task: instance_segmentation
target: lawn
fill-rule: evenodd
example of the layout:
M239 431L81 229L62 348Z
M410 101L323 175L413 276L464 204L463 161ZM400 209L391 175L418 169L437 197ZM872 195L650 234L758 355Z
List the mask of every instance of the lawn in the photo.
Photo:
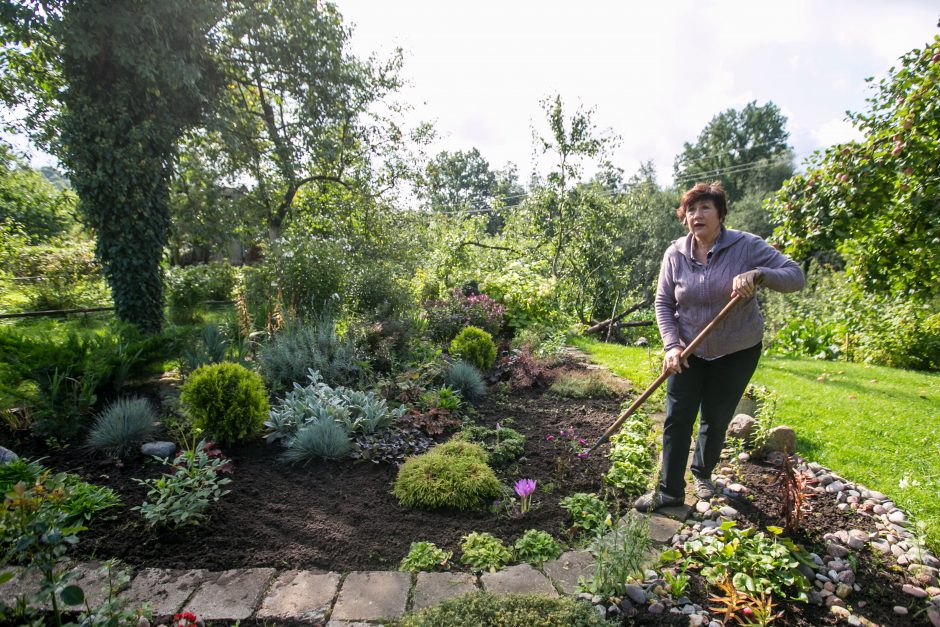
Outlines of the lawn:
M935 553L940 549L940 374L918 372L860 364L791 358L764 357L753 379L754 383L765 385L779 395L775 423L794 427L798 437L798 452L807 459L821 463L849 479L889 495L899 506L924 525L929 545ZM590 354L593 360L610 368L614 373L629 379L641 389L654 379L660 355L658 351L607 344L575 337L573 343ZM650 401L662 405L662 392Z

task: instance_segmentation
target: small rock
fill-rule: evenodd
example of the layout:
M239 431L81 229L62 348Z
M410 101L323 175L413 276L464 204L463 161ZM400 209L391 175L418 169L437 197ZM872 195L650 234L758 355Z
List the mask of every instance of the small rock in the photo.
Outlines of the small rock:
M650 605L647 609L650 614L656 614L656 615L660 614L664 611L665 607L662 603L657 602Z
M688 623L690 627L700 627L704 622L704 618L698 614L692 613L689 617L689 623Z
M903 511L899 510L895 510L889 514L888 518L890 522L898 524L905 523L906 517Z
M902 606L894 606L893 608L893 612L898 615L907 615L908 611L906 607Z
M928 596L926 591L923 588L909 584L904 584L901 591L916 598L925 598Z
M875 504L872 509L873 513L880 515L886 514L887 510L883 505L879 504Z
M616 615L620 613L620 608L616 605L611 605L609 606L608 606L606 611L608 616L612 616Z
M844 484L839 481L833 481L824 487L828 493L841 493L844 489Z
M734 508L730 506L726 505L719 509L719 513L722 517L733 519L738 516L738 511Z
M836 594L839 598L844 599L848 597L852 593L853 589L849 584L839 583L836 588Z
M149 456L155 456L164 459L169 458L175 453L176 449L175 443L166 441L158 441L143 444L140 449L142 454Z
M629 597L632 602L638 605L644 605L647 601L647 594L639 584L627 584L624 589L626 596Z
M697 502L695 508L698 513L703 514L710 510L710 505L709 501L702 500Z
M829 607L845 607L845 601L841 598L835 595L831 596L826 598L825 605Z
M746 453L740 453L738 456L738 460L743 463L744 462L748 462L750 459L750 454Z
M847 619L851 614L848 610L843 607L835 605L830 608L830 613L838 617L843 619Z
M739 483L732 483L726 487L731 492L737 494L742 494L747 492L746 487Z
M595 609L598 614L602 619L606 619L607 615L607 611L604 605L597 605L596 604Z
M596 595L592 596L591 601L594 605L603 605L604 599L605 598L600 595Z
M142 616L138 621L137 626L138 627L150 627L150 623L148 619L147 618Z
M846 556L849 554L849 550L845 547L839 544L835 543L830 543L827 547L827 553L832 556L837 558L841 558Z
M929 607L927 614L929 619L933 627L940 627L940 609L933 607Z
M729 424L727 432L728 437L738 438L747 442L750 440L757 422L752 416L742 413L735 416Z
M629 599L623 598L620 603L620 608L621 612L627 613L634 609L634 605Z
M4 465L19 459L18 455L12 451L4 447L0 446L0 465Z
M838 574L838 581L842 583L851 585L855 583L855 573L851 570L846 570Z
M808 595L808 603L814 605L818 606L823 604L823 599L821 595L815 590L809 590Z

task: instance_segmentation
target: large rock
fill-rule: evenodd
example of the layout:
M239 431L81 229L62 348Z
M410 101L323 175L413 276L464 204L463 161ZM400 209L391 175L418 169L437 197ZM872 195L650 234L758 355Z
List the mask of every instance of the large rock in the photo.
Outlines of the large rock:
M150 442L146 443L141 446L141 453L148 456L155 456L165 459L169 458L175 453L176 449L175 443L167 441L158 441L156 442Z
M10 450L4 447L0 446L0 465L4 465L11 462L15 461L19 458L17 454Z
M790 454L794 454L796 447L796 436L795 432L792 428L785 426L778 426L769 430L766 442L763 447L761 452L766 456L776 453L781 453L786 452Z
M741 413L735 416L729 425L727 432L727 437L742 439L745 443L749 442L756 427L756 420L751 415Z

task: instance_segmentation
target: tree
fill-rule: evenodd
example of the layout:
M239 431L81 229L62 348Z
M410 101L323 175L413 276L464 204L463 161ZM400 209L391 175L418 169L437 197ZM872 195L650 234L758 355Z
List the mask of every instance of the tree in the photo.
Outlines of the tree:
M497 177L476 147L468 151L441 152L427 165L421 193L425 200L430 211L439 212L452 212L467 211L479 213L488 211L497 188Z
M787 144L786 118L772 101L759 107L754 100L741 110L729 109L715 116L704 128L694 144L685 143L683 151L674 162L674 175L677 187L681 189L700 181L721 180L731 205L750 193L765 193L774 191L793 173L792 154Z
M162 322L163 284L160 266L169 226L167 195L178 140L183 130L198 123L212 94L216 74L208 52L210 31L217 22L221 8L219 2L183 0L137 0L122 2L103 0L42 0L30 3L5 3L4 62L15 70L18 88L4 93L8 100L31 101L35 105L29 123L39 139L58 133L50 145L67 169L78 196L83 217L96 234L96 253L112 291L117 315L148 332L159 330Z
M931 44L907 53L885 78L874 85L867 112L849 115L850 122L865 136L862 141L836 145L811 156L806 173L790 179L773 199L773 209L780 226L775 235L793 257L805 260L824 251L836 250L845 258L847 274L871 293L923 299L938 295L940 282L940 161L936 160L940 137L940 36L936 36Z
M384 63L356 58L347 51L350 32L334 4L320 0L229 0L220 29L219 59L225 70L228 86L220 100L219 113L211 128L220 138L228 176L234 180L250 180L255 203L264 208L263 217L271 239L276 239L295 209L299 190L309 186L339 186L366 195L390 189L404 166L397 153L405 134L393 120L398 108L387 102L381 115L375 112L374 105L399 86L400 51ZM384 169L377 174L377 163Z

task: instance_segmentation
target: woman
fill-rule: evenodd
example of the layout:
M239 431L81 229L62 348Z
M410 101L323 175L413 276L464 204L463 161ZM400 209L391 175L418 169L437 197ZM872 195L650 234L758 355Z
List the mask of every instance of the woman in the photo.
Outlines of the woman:
M665 351L663 372L672 373L667 381L666 414L663 432L662 471L658 488L636 500L635 509L648 512L663 506L684 503L686 469L693 426L697 414L701 413L699 430L691 467L697 496L701 499L711 498L715 491L710 475L718 460L733 413L757 365L762 348L763 320L754 296L759 285L781 292L798 291L806 282L800 267L755 235L727 229L723 225L727 211L726 196L719 183L699 183L686 192L676 214L690 232L670 245L664 256L655 300L656 316ZM680 360L682 351L729 301L733 292L745 299L716 327L687 360Z

